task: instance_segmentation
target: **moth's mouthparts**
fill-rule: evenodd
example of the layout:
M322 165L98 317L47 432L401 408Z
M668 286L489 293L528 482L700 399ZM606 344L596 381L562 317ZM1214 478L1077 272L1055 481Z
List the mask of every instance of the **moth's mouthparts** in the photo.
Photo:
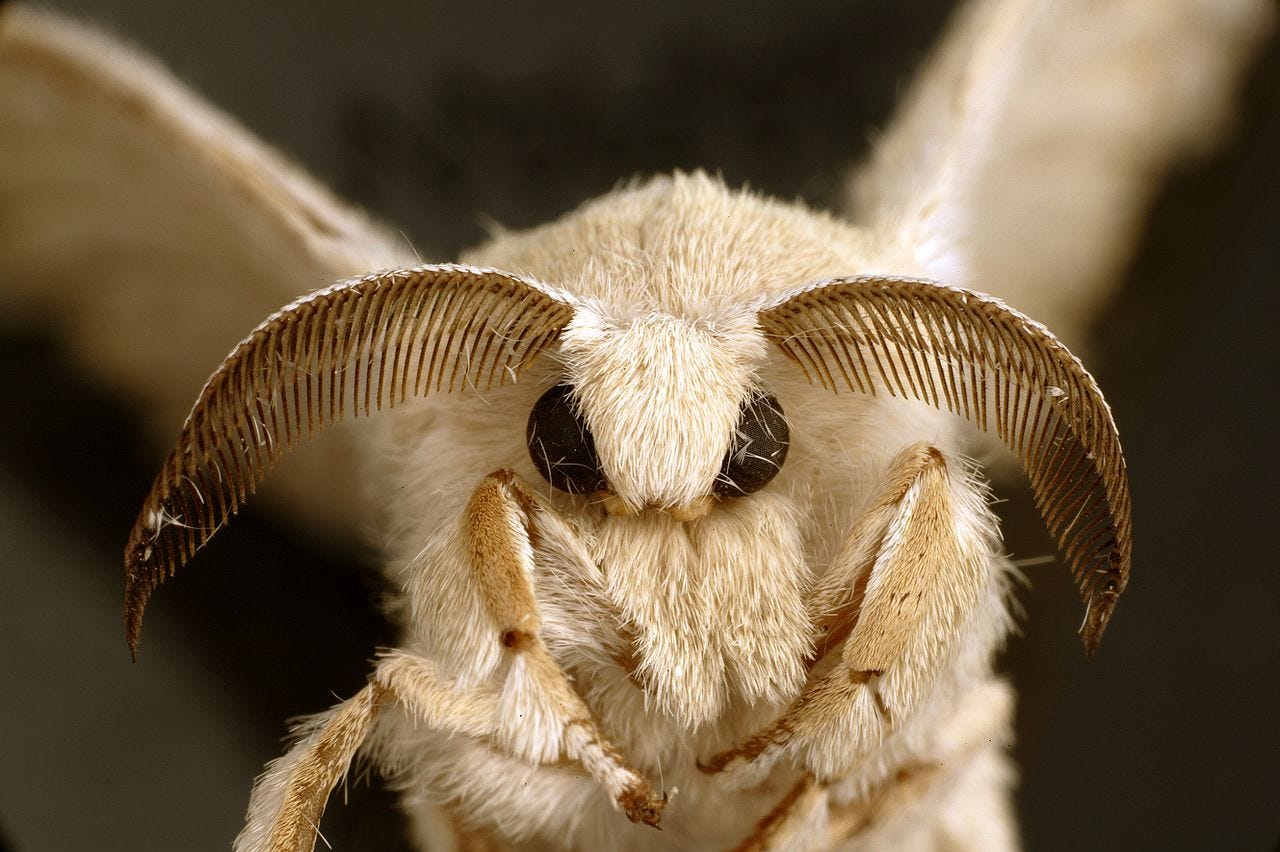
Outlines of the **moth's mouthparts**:
M669 507L663 510L671 517L679 522L688 522L700 519L708 514L715 502L715 498L711 495L706 495L682 507Z
M651 510L661 511L680 522L689 522L700 519L709 513L716 499L713 495L705 495L684 506L664 506L651 505L639 510L634 509L611 491L605 491L600 493L605 508L610 516L622 516L639 514L640 511Z

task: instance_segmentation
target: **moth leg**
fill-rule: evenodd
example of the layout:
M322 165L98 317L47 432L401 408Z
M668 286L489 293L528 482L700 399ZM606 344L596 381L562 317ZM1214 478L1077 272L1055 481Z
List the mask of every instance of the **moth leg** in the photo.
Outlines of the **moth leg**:
M631 820L656 826L666 802L602 735L590 712L540 637L541 618L530 580L538 517L552 511L508 470L489 475L475 491L466 509L465 530L474 578L497 630L495 638L508 656L509 666L501 683L462 688L427 659L407 651L390 651L380 659L371 683L354 697L307 722L298 731L301 738L286 754L272 763L254 788L246 825L235 846L243 852L304 852L312 849L327 798L368 736L381 706L393 700L402 705L411 717L437 729L488 740L531 763L544 764L568 760L578 762Z
M801 778L745 840L733 848L733 852L765 852L769 850L824 850L837 847L879 823L890 821L893 815L919 806L944 771L940 765L919 764L905 766L883 784L862 796L843 802L835 800L828 786L808 774ZM1012 844L993 843L988 846L977 846L972 848L999 849L1014 848Z
M656 826L667 799L656 794L644 777L627 763L603 735L585 703L571 684L568 676L552 656L540 634L541 616L533 590L534 550L540 539L540 520L553 521L554 512L510 471L503 470L486 477L475 491L466 509L466 528L474 576L487 609L498 629L495 638L508 657L509 667L497 702L496 733L499 742L513 753L535 763L550 763L564 758L580 762L594 780L608 792L617 807L633 821Z
M385 698L386 690L376 683L370 683L350 699L306 721L293 732L300 738L284 755L271 762L253 787L245 826L234 842L235 852L310 852L314 847L321 816L330 793L347 771L355 754L367 738Z
M981 486L929 443L908 445L891 463L880 492L854 524L846 543L807 603L817 634L809 684L778 720L709 760L702 768L709 773L725 773L738 783L751 783L784 757L824 781L839 779L909 716L952 664L975 620L970 617L984 602L1003 614L994 561L996 529Z
M398 649L384 656L378 665L375 681L393 695L411 718L436 729L504 744L502 718L510 711L503 705L503 689L488 686L462 692L449 678L440 674L430 660ZM559 696L564 708L560 751L546 755L544 760L532 762L553 763L566 759L578 762L613 798L616 804L635 821L655 825L666 800L655 797L644 777L624 762L614 748L601 735L576 694L568 697ZM535 650L537 677L547 679L557 675L546 666L556 666L546 655Z
M759 821L754 831L738 845L731 852L763 852L770 849L802 850L818 847L818 841L826 839L825 823L828 804L827 791L810 775L806 775L791 788L765 817Z

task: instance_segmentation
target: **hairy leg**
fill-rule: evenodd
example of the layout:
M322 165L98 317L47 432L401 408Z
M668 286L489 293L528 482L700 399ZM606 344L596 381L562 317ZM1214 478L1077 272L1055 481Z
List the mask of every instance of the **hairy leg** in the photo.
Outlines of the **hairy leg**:
M294 730L299 739L288 752L271 763L255 785L244 828L233 846L237 852L310 852L314 845L325 804L332 790L347 771L354 756L369 734L385 696L385 688L371 682L353 697L322 714L317 715Z
M498 631L496 638L511 660L499 701L497 732L501 743L515 754L538 764L567 759L580 762L630 820L656 826L667 799L657 794L637 771L626 764L613 746L603 736L591 713L547 648L540 633L542 620L532 586L534 547L540 536L540 527L554 524L554 511L510 471L500 471L485 478L467 506L467 525L475 576Z
M484 478L466 507L464 528L471 575L495 628L493 637L506 659L493 676L476 685L461 685L430 660L406 650L394 650L381 656L370 684L347 701L299 727L299 740L285 755L273 762L254 788L246 826L237 841L237 850L272 852L312 850L325 801L372 730L380 706L391 700L400 705L410 718L432 728L484 740L501 751L536 765L569 761L580 764L632 821L656 826L666 802L603 736L591 713L541 639L541 614L531 585L533 552L540 519L554 526L551 510L510 472L501 471ZM380 764L395 764L394 743L381 742Z
M918 710L966 643L991 644L997 633L969 631L973 615L999 584L998 572L993 566L995 532L981 488L933 445L920 443L905 448L890 465L880 491L852 528L846 544L808 601L817 636L810 680L803 692L775 722L708 760L703 769L736 784L752 783L784 758L822 783L839 780Z

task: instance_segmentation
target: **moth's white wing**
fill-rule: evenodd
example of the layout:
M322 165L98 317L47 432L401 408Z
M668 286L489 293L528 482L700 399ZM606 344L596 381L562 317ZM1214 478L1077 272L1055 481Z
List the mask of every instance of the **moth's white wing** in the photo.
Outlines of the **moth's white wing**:
M405 250L223 114L195 96L158 65L94 31L50 14L8 5L0 14L0 293L4 315L48 323L96 377L140 404L157 437L168 441L188 414L192 391L258 320L301 294L366 271L408 264ZM337 436L301 458L278 480L287 506L328 530L349 530L353 519L343 440Z
M1128 256L1137 225L1162 173L1179 159L1206 149L1231 116L1234 90L1252 52L1272 26L1275 9L1267 0L1121 0L1106 3L1075 0L980 0L962 8L941 45L922 69L867 165L850 182L847 200L850 214L859 221L905 233L924 253L930 274L947 283L995 294L1073 343Z

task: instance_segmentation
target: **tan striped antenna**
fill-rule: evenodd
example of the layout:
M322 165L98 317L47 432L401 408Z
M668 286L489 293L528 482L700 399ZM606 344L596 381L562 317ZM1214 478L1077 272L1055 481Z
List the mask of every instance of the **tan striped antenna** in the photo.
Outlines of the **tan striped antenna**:
M263 476L291 449L332 422L399 404L410 397L468 387L487 388L517 377L556 338L575 310L572 298L535 281L502 272L459 265L435 265L380 273L346 281L302 298L268 318L231 352L206 383L146 500L126 545L126 638L136 654L144 609L154 589L193 556L239 509Z
M859 277L818 282L765 303L757 312L761 328L812 381L827 388L916 399L964 417L984 430L994 431L1019 460L1027 473L1041 514L1072 571L1087 608L1081 635L1087 652L1092 657L1129 577L1132 542L1130 496L1125 462L1111 412L1096 383L1075 356L1045 328L992 297L920 279Z

